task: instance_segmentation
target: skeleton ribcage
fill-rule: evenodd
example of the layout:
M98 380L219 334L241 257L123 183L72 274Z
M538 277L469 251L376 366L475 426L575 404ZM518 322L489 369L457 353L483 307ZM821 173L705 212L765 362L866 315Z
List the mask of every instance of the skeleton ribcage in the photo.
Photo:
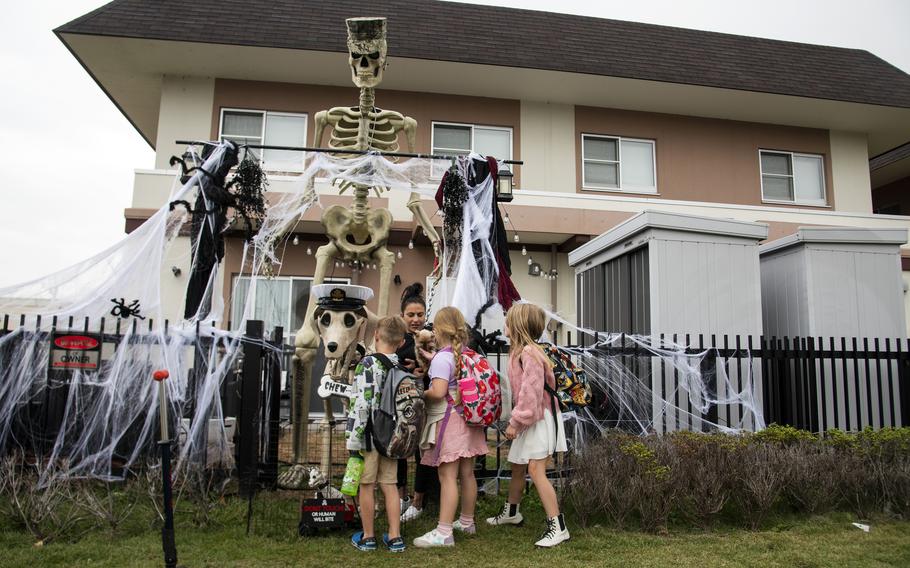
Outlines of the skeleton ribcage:
M330 120L333 124L329 146L333 148L361 150L375 150L383 152L397 152L399 148L398 139L398 133L401 129L402 119L400 115L388 111L371 113L369 117L362 119L359 112L355 109L331 109L330 114Z

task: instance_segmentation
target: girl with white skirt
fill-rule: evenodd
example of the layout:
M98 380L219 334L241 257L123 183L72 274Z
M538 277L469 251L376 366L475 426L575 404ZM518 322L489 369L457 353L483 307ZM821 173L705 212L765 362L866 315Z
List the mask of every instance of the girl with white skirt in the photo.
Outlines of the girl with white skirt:
M512 392L512 410L505 436L512 441L507 460L513 465L508 499L499 515L487 519L487 523L494 526L524 523L519 508L525 485L525 477L528 472L538 492L547 516L545 532L535 544L539 547L552 547L569 540L570 536L553 487L546 475L546 463L553 453L566 451L566 438L558 403L544 388L545 384L555 390L555 378L548 358L537 342L544 330L546 318L542 309L531 304L514 304L506 316L505 334L510 340L508 375Z

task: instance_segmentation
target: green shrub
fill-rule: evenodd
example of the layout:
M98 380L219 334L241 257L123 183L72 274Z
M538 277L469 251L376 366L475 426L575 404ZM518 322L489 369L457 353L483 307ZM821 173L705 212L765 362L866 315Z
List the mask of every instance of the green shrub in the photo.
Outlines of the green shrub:
M784 426L772 423L765 429L754 433L749 436L750 441L758 443L767 443L783 445L790 445L805 442L815 442L819 440L818 436L810 432L790 426Z

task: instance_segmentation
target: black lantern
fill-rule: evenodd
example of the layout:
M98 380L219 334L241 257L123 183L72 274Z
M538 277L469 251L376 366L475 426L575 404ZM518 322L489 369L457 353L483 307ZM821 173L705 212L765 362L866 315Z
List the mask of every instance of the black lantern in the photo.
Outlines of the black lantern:
M511 202L513 199L513 174L505 165L498 173L498 181L496 189L496 198L497 202Z

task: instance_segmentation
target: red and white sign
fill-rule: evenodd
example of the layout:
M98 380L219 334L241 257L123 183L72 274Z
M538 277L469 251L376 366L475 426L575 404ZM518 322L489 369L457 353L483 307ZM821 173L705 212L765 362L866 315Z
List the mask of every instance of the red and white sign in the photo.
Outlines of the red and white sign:
M50 360L50 370L97 370L101 362L101 336L92 334L79 334L55 332L52 337Z

